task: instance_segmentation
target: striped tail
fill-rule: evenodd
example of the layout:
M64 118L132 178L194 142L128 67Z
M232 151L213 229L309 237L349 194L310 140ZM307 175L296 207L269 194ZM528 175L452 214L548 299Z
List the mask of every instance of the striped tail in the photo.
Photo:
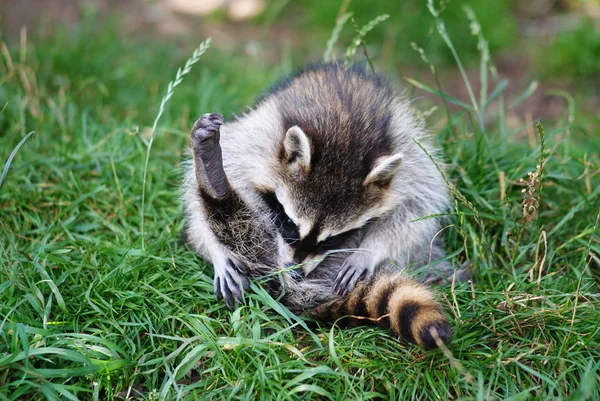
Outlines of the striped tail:
M445 345L451 341L451 331L448 321L436 300L434 294L425 286L416 282L400 272L384 270L375 275L369 282L360 282L348 296L321 304L311 311L311 316L319 320L332 322L343 317L352 325L375 324L391 329L396 335L430 350L437 347L434 332Z

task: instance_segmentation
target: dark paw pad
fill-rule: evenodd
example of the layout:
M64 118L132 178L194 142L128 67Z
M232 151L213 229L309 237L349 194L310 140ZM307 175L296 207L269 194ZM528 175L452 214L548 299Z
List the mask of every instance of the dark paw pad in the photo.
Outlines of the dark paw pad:
M204 177L208 180L208 185L212 191L212 195L219 199L226 197L229 193L230 187L223 166L222 154L220 144L220 127L223 123L223 116L218 113L204 114L194 125L192 132L192 146L197 167L199 168L200 174L197 170L197 177Z
M194 125L192 132L193 145L196 150L208 151L215 147L219 142L219 135L220 127L224 122L223 116L218 113L207 113L202 116Z
M446 345L450 343L452 337L452 333L448 321L435 321L425 326L421 331L420 335L421 343L424 348L428 350L433 349L438 347L436 339Z

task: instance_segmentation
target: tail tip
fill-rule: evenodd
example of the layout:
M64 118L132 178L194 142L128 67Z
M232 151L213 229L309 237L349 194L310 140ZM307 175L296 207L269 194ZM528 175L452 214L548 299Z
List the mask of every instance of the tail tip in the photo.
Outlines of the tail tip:
M445 345L449 344L452 338L452 333L448 322L443 320L439 321L435 321L427 325L421 330L420 337L421 343L423 347L427 350L438 348L438 345L435 339L434 328L440 341Z

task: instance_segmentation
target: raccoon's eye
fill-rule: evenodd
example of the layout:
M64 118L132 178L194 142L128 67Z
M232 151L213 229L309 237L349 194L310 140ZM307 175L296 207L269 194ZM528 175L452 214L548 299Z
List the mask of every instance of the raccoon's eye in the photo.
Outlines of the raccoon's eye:
M341 233L337 235L331 236L324 240L319 243L319 247L325 250L334 250L338 248L347 244L347 240L352 239L350 238L360 230L358 229L354 229Z
M323 247L329 248L333 248L342 245L343 241L344 241L344 237L340 235L336 235L338 236L332 236L320 242Z
M281 220L279 228L283 238L287 243L292 243L296 242L299 238L299 231L297 226L292 219L287 216L288 215L283 214Z
M262 193L262 196L270 210L275 225L281 233L284 240L290 244L299 240L299 231L297 226L291 218L286 214L283 206L277 199L274 193L270 192Z

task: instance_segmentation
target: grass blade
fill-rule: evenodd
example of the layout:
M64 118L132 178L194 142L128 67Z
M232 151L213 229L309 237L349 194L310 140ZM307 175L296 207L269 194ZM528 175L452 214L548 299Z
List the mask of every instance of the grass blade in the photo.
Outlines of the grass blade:
M449 102L462 107L473 112L474 108L470 105L455 98L439 91L431 87L413 79L405 77L404 79L412 85L427 92L435 95L448 101Z
M147 149L143 172L142 194L141 215L141 225L142 249L145 249L145 227L144 223L146 188L148 166L150 154L158 123L165 109L166 104L172 96L175 88L182 82L184 76L190 72L193 65L197 63L206 50L210 47L211 39L209 38L200 44L198 48L194 51L192 55L186 62L183 68L178 68L174 81L169 82L166 95L162 98L158 113L154 121L150 139L147 145Z
M539 86L539 82L537 81L532 81L528 86L524 92L511 103L508 107L509 110L513 109L517 107L525 100L536 91Z
M345 24L352 15L352 13L344 13L341 17L337 19L336 24L333 30L330 38L327 43L323 58L325 62L329 62L333 60L334 47L338 40L341 32Z
M24 137L21 140L13 150L9 156L5 164L3 169L2 174L0 177L0 189L4 183L10 167L14 158L19 150L28 139L35 134L35 131L31 131Z
M494 100L501 95L508 86L508 81L504 79L503 78L497 85L484 103L483 109L485 110L491 103Z

